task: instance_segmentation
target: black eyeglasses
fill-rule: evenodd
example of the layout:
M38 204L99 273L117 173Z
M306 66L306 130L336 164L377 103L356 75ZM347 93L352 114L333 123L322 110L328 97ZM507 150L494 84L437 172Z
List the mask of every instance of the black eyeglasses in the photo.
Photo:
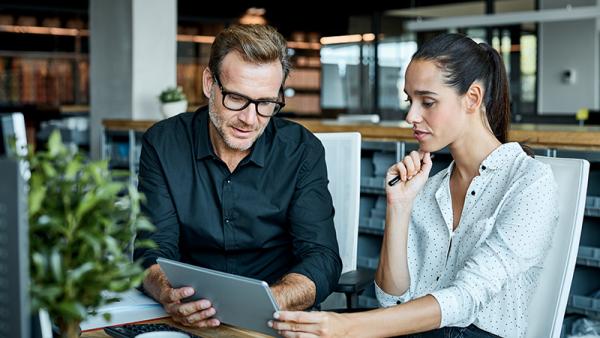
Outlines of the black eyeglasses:
M219 76L213 76L222 93L222 103L225 108L235 111L240 111L248 107L251 103L255 105L257 114L264 117L270 117L278 113L285 105L285 99L281 88L279 94L282 101L277 101L265 99L254 100L242 94L225 90L218 77Z

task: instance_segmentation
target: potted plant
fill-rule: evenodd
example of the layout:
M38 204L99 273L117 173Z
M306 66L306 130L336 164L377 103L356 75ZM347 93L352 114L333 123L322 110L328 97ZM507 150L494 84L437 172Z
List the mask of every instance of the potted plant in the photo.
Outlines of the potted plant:
M176 87L169 87L161 92L159 96L161 103L161 110L164 116L167 118L174 116L178 114L186 111L188 104L185 94L184 94L181 85Z
M140 284L145 274L139 262L131 262L129 253L135 230L152 230L153 226L140 213L140 204L142 197L129 182L126 175L109 171L107 161L88 162L76 149L68 148L62 143L59 132L55 131L50 136L46 151L30 152L28 156L31 172L29 188L30 260L30 291L33 310L45 308L54 322L60 328L62 337L79 337L79 323L101 306L119 300L115 298L107 299L102 295L107 291L123 292ZM140 243L145 246L152 246L151 242Z

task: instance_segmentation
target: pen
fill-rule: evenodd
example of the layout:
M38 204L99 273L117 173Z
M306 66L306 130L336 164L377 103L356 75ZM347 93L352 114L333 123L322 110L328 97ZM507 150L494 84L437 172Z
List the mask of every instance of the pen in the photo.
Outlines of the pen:
M393 186L401 180L400 174L389 181L388 184L389 186ZM430 157L432 159L434 158L434 154L431 154Z

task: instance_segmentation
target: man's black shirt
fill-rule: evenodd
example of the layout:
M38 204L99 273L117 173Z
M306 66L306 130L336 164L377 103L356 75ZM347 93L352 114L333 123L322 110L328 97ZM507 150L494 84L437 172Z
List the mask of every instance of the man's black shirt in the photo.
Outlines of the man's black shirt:
M139 172L139 190L146 195L147 202L142 209L158 229L153 234L139 233L138 238L152 238L158 245L158 249L137 249L134 257L142 259L145 269L154 263L159 256L226 272L264 280L271 284L287 273L299 273L311 279L317 287L316 304L320 303L336 286L341 270L341 264L333 221L334 213L331 196L327 188L328 180L323 146L318 139L303 127L295 123L275 117L271 118L264 132L254 144L249 155L241 161L232 174L226 164L215 155L209 136L209 119L206 106L193 113L184 113L157 123L143 135Z

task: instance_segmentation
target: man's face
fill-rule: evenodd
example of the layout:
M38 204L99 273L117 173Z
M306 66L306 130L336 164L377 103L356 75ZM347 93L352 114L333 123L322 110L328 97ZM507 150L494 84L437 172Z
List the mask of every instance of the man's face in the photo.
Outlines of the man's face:
M211 72L207 68L204 72L204 92L209 98L209 113L210 119L220 138L229 149L236 151L247 151L264 131L271 117L264 117L256 113L256 104L250 104L241 111L230 110L223 105L223 95ZM224 90L228 92L234 92L255 100L265 99L279 101L279 96L283 78L283 71L279 61L263 64L255 64L244 61L238 53L232 52L225 57L221 65L221 72L218 77Z

